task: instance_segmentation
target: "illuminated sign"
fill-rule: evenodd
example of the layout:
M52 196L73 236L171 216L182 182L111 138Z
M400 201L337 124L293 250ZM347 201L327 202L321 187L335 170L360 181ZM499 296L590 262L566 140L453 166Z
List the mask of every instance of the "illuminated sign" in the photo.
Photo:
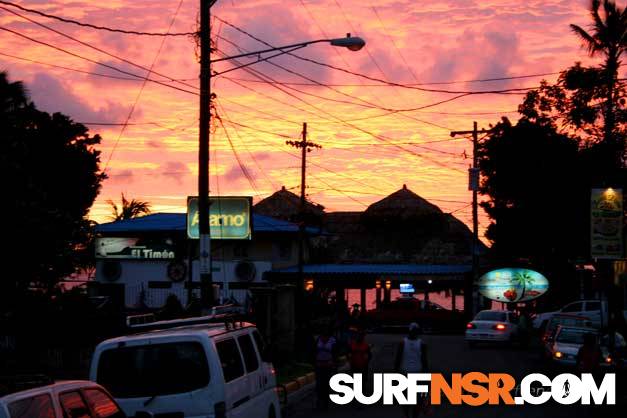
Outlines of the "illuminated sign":
M623 196L622 189L609 189L592 189L591 194L591 255L593 258L614 259L622 258L623 252Z
M480 294L489 299L501 302L525 302L535 299L545 293L548 289L549 283L546 277L535 271L522 268L505 268L488 272L479 278L478 283L478 289Z
M415 288L414 290L413 284L409 283L400 283L400 293L404 294L407 293L411 293L411 294L415 293Z
M211 197L209 213L210 235L211 239L231 239L238 240L251 239L252 227L252 220L251 213L252 199L249 197ZM199 224L198 197L188 197L187 208L187 234L189 238L195 239L199 239Z
M175 259L175 252L173 244L170 239L143 238L117 237L97 237L95 240L95 256L99 259L149 259L153 260L166 259Z

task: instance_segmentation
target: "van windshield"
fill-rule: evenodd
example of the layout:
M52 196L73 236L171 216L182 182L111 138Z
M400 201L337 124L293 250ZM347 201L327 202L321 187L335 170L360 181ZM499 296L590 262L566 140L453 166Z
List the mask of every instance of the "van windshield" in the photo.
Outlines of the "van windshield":
M181 342L124 347L104 351L100 357L97 373L97 382L109 390L112 395L117 398L150 397L187 392L207 386L209 382L208 362L202 344L195 342Z

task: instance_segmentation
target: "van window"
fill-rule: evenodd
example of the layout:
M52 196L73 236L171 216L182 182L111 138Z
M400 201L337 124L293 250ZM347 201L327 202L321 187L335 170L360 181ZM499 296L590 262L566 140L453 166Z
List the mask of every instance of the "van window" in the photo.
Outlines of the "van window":
M240 352L234 339L230 338L216 343L216 347L221 363L225 381L228 382L244 375L244 370L241 357Z
M96 418L125 418L125 416L116 404L110 397L108 394L99 389L88 389L83 392L91 409L94 413Z
M179 342L148 345L124 347L104 351L100 357L97 374L97 382L105 387L116 398L126 398L154 396L182 393L206 387L209 382L209 372L207 359L202 344L195 342Z
M90 418L89 410L83 399L78 391L64 393L59 396L60 402L64 411L64 418Z
M262 337L258 331L257 330L253 330L252 335L255 341L257 348L258 351L262 356L264 352L265 350L265 345Z
M250 335L242 335L238 337L238 342L240 346L244 360L245 365L247 373L250 373L257 370L259 367L259 363L257 355Z
M8 408L11 418L55 418L55 413L50 395L46 394L35 396L15 401L9 404Z
M583 311L583 304L580 302L575 302L577 303L572 303L566 306L562 309L562 312L579 312Z

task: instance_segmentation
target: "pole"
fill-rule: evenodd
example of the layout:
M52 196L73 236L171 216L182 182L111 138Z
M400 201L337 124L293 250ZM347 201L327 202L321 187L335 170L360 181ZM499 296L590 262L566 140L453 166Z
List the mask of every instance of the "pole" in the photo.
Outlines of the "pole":
M457 135L472 135L473 146L472 165L469 171L469 189L472 190L472 214L473 234L471 248L472 270L472 274L466 276L464 304L465 313L474 315L478 310L478 302L475 298L475 291L474 287L478 278L479 268L479 257L478 253L479 245L478 220L478 190L479 186L478 147L478 133L488 133L491 131L483 129L479 130L476 120L473 124L473 129L469 131L452 131L450 135L454 137ZM472 294L467 295L468 291Z
M305 121L303 124L302 138L300 146L301 148L301 181L299 217L299 242L298 265L298 283L302 286L304 279L304 251L305 229L304 219L305 209L306 168L307 140L307 124Z
M201 293L202 304L204 308L211 308L214 303L211 264L211 250L209 216L209 154L210 132L211 99L210 84L210 14L211 0L200 0L200 90L199 113L199 148L198 163L199 167L198 184L199 239L199 254Z
M303 126L302 137L300 141L286 141L286 144L301 149L301 189L300 193L299 224L299 240L298 263L298 282L300 286L304 285L304 270L305 226L305 217L306 199L305 195L306 185L306 155L314 148L321 148L321 146L315 143L307 141L307 123L304 121Z
M475 296L474 285L478 279L479 268L478 251L478 243L479 239L478 234L478 176L476 172L478 169L478 139L477 122L473 121L473 166L472 164L473 171L472 175L477 176L477 180L472 179L471 183L472 189L472 207L473 229L472 252L473 289L473 309L474 307L473 316L478 310L478 295Z

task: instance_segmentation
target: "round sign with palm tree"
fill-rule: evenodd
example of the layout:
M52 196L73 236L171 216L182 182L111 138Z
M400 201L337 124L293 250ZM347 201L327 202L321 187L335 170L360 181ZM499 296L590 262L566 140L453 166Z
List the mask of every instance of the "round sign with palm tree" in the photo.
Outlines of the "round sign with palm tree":
M501 302L526 302L535 299L543 294L548 290L549 284L548 279L540 273L532 270L521 268L504 268L491 271L481 276L478 282L478 289L481 295L489 299Z

